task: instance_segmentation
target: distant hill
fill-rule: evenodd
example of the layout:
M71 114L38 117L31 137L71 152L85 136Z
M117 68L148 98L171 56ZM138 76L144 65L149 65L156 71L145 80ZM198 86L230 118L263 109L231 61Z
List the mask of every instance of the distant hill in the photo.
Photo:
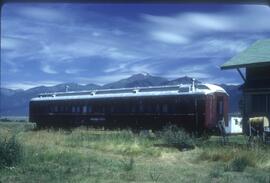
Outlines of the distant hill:
M68 86L68 90L71 91L87 90L96 89L100 88L100 86L95 84L81 85L74 83L65 83L61 84L49 87L45 86L41 86L32 88L27 90L14 90L3 88L1 88L1 94L0 115L3 116L24 116L28 115L28 107L30 99L37 96L37 95L41 93L54 92L61 92L66 91L66 86Z
M171 80L165 78L149 75L151 74L137 74L130 77L111 83L101 86L94 84L82 85L75 83L65 83L49 87L45 86L41 86L32 88L27 90L14 90L5 88L1 88L1 95L0 116L24 116L28 115L28 107L30 99L36 96L41 93L54 92L61 92L66 91L66 86L68 86L68 91L73 91L99 89L101 88L106 89L120 88L139 87L153 86L164 85L187 84L192 84L192 78L186 76ZM229 93L230 97L230 102L229 100L230 108L230 112L238 112L238 105L241 93L238 89L239 86L231 85L227 85L223 84L222 87ZM200 83L200 81L195 80L196 83Z
M145 73L147 74L137 74L132 76L125 79L120 80L115 82L104 85L102 88L110 89L119 88L139 87L154 86L162 85L162 84L167 82L168 80L164 78L155 76L150 76L152 75Z
M193 82L193 78L186 76L184 77L178 78L173 80L167 81L161 84L167 85L171 85L184 84L191 84ZM196 84L201 83L200 81L196 80L195 81Z

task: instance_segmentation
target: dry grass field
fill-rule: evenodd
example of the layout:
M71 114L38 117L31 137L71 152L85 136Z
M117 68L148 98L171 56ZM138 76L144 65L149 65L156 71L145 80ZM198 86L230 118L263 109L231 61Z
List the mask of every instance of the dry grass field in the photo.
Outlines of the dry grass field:
M25 123L0 123L0 183L17 182L33 183L40 182L99 182L103 183L110 182L182 182L253 182L270 182L270 147L259 144L252 147L247 146L245 137L240 135L229 137L229 142L225 145L222 144L219 137L212 137L208 139L196 139L188 140L185 135L172 136L179 139L170 144L169 132L163 133L144 132L138 133L134 133L129 130L118 130L110 131L98 129L89 129L82 127L71 130L57 130L53 129L41 130L37 130L33 129L33 124ZM192 144L193 148L188 148L182 149L174 144L181 144L182 141L188 141L187 144Z

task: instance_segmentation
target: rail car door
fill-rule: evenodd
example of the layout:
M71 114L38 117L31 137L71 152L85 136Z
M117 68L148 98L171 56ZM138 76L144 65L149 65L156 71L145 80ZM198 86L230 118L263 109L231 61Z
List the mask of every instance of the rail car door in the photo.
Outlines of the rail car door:
M199 134L200 134L204 131L205 117L205 98L201 97L197 97L195 100L195 132Z
M217 121L219 121L223 119L224 117L224 100L223 96L218 96L217 99L217 112L216 110L217 114Z

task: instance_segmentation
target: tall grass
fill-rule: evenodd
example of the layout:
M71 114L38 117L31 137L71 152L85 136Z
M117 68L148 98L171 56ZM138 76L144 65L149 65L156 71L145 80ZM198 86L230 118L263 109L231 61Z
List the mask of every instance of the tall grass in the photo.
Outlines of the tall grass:
M240 172L244 171L247 167L254 168L258 168L266 170L270 170L270 147L265 146L259 143L256 149L255 149L245 144L240 144L234 141L226 145L221 145L217 140L214 144L212 140L211 144L206 142L200 146L200 153L197 158L197 161L204 161L219 162L224 163L224 169L227 171L231 171Z
M45 129L47 130L25 130L19 131L13 140L21 146L23 151L20 162L10 165L15 168L7 168L6 164L0 171L0 182L68 182L180 182L269 182L270 162L269 148L259 146L258 148L254 149L248 147L239 140L233 140L225 146L220 144L218 138L212 138L202 141L188 151L179 151L175 146L159 146L159 144L164 144L187 143L191 140L192 145L196 139L178 129L169 130L158 133L154 133L150 131L143 131L139 133L134 133L130 130L115 130L89 129L81 127L69 131L65 130ZM15 131L7 128L4 131L11 134Z
M144 155L155 156L159 156L161 151L159 147L152 146L159 140L152 137L146 137L138 133L134 134L131 130L126 130L104 131L91 129L87 130L79 128L73 131L65 140L65 145L70 146L77 146L99 150L101 150L104 152L112 152L118 154L129 156Z
M160 136L166 144L177 147L180 149L193 148L195 144L195 139L188 133L185 130L174 125L169 125L171 126L167 126L160 132Z
M15 136L10 137L12 138L8 138L0 139L0 169L6 167L11 167L15 165L21 161L22 159L22 147L19 143L15 138Z

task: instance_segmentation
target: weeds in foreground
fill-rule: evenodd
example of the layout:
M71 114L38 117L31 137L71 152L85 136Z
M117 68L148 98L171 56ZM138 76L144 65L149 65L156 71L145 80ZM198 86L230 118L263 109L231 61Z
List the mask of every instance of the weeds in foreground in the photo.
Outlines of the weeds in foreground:
M13 168L5 168L0 170L0 182L56 182L155 182L262 182L269 183L270 158L269 149L259 147L258 149L248 148L245 144L241 146L230 143L222 147L216 137L204 140L199 144L196 141L196 146L193 151L181 152L177 151L174 144L184 142L184 144L191 141L192 145L196 139L188 134L183 134L180 129L171 127L169 130L158 133L154 133L150 131L144 131L137 134L129 130L113 130L115 131L92 129L78 128L71 131L57 130L21 131L16 137L18 143L23 145L24 154L23 161ZM154 146L161 143L172 144L169 149L167 146ZM165 135L167 132L170 140L166 141Z
M159 179L161 175L162 174L155 169L152 170L154 171L150 171L150 174L149 172L151 180L154 182L158 182Z
M22 147L20 143L16 140L15 136L10 137L12 138L6 139L0 139L0 169L4 167L11 167L15 165L21 161L22 159L23 154L22 151Z
M209 174L210 178L217 178L222 177L223 174L225 170L223 166L221 165L218 165L214 166L212 170L211 170Z
M256 163L255 163L253 158L252 160L250 156L242 155L238 155L235 157L227 164L226 169L226 170L233 171L241 172L245 170L244 169L248 166L253 167L255 167Z
M129 171L133 170L135 162L133 157L132 157L128 159L124 159L121 161L123 168L123 170L128 172Z
M178 127L175 125L171 125L166 127L161 131L160 135L162 139L163 139L166 144L173 146L177 146L181 149L185 149L187 148L189 149L194 147L195 143L194 137L193 137L183 129Z

